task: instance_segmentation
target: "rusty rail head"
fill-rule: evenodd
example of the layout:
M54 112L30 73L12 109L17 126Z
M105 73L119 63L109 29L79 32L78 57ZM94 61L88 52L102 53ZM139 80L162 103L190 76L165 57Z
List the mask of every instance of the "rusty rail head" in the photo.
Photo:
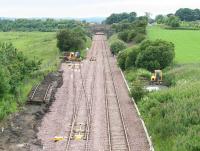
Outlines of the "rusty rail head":
M30 101L32 101L32 99L33 99L35 94L37 90L40 85L41 84L37 84L36 88L34 90L33 94L31 96Z
M53 84L49 84L45 93L43 100L45 103L46 99L46 98L48 94L49 90L52 85Z

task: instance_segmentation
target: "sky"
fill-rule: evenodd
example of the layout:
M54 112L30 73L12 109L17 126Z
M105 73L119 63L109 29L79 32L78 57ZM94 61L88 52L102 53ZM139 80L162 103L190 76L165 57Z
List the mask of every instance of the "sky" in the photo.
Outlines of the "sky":
M145 12L150 12L154 18L158 14L164 14L173 13L179 8L186 8L184 7L193 8L200 8L200 0L0 0L0 17L25 18L39 17L62 18L70 17L75 18L99 17L106 17L113 13L130 12L135 11L139 15L144 15Z

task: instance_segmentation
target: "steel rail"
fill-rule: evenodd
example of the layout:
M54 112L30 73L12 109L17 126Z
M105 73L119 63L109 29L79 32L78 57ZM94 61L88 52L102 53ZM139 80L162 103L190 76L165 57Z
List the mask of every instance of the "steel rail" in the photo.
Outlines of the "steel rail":
M86 72L83 78L82 71L81 65L80 64L80 68L81 82L82 80L81 85L82 85L78 99L78 102L74 104L74 108L72 121L70 132L68 137L67 142L65 149L67 151L69 150L71 139L73 132L74 127L76 122L77 117L79 108L80 106L80 101L82 97L82 94L84 91L87 102L88 100L87 95L85 89L84 83L86 83L86 78L88 73L86 69L85 73ZM90 68L89 62L88 65ZM76 102L75 99L74 102Z
M105 102L106 116L107 127L108 141L109 151L112 151L111 138L111 132L110 128L111 130L110 126L111 128L110 123L110 122L109 118L110 119L109 115L108 102L108 98L106 96L107 92L106 83L106 79L105 66L104 64L105 60L103 50L103 41L101 41L102 47L102 54L103 60L102 58L103 70L104 88Z
M106 59L108 63L109 67L109 70L111 75L112 83L113 85L116 98L118 107L119 109L120 116L123 127L124 133L126 140L127 147L128 151L131 151L130 143L128 137L126 126L124 120L124 118L122 112L121 107L117 93L116 86L114 82L113 72L111 68L110 62L109 60L107 50L109 49L106 47L105 40L103 43L104 49L106 53L105 52L106 56ZM111 149L112 151L112 148Z
M92 110L93 103L94 99L94 89L96 77L96 60L95 63L93 65L93 74L91 88L91 93L90 91L91 98L89 102L88 103L88 110L89 108L88 113L88 117L86 131L86 139L85 150L87 151L89 150L88 146L89 142L90 128L91 124ZM93 52L95 52L95 57L97 57L97 50L96 52L94 51L95 49L96 51L95 46Z
M37 84L36 88L35 88L33 93L30 99L31 101L33 99L35 94L37 90L40 85L41 84Z

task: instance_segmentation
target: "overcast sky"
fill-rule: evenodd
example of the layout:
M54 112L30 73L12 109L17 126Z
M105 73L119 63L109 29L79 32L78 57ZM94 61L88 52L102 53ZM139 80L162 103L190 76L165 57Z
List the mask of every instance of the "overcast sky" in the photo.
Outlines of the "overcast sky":
M200 8L200 0L0 0L0 16L3 17L50 17L55 18L72 17L79 18L99 16L105 17L110 15L112 13L129 12L134 11L141 15L145 12L151 12L154 17L157 14L161 14L174 13L178 8L183 7L196 8Z

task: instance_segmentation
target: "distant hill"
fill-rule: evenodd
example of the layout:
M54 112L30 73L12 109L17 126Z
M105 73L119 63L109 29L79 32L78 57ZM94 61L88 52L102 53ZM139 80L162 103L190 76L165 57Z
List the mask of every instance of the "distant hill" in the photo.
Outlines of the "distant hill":
M84 21L85 20L87 22L92 23L90 22L96 23L100 23L106 19L106 17L94 17L82 18L77 18L69 17L65 18L52 18L57 20L58 19L68 19L72 20L70 19ZM14 20L18 18L4 17L0 17L0 20L9 19L10 20ZM50 17L34 17L36 18L32 17L34 18L25 18L28 19L44 19L44 20Z
M77 20L81 20L81 21L85 20L87 22L100 23L106 19L106 17L92 17L88 18L77 18Z

